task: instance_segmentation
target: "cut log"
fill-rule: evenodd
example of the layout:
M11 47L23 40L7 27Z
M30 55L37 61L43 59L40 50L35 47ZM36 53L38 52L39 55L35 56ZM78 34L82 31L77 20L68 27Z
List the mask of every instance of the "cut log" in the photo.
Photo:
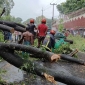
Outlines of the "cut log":
M76 63L83 65L85 65L85 62L81 60L79 60L75 58L65 54L58 54L60 55L56 54L55 54L51 52L45 51L41 51L43 50L30 46L28 46L19 44L9 43L11 44L7 43L4 43L0 42L0 47L9 49L18 50L22 51L27 52L34 55L35 58L41 58L39 59L43 58L46 59L46 60L51 62L56 61L61 58L61 59L65 60Z
M77 59L68 55L64 54L59 54L60 58L67 61L74 63L80 64L81 65L85 65L85 62L82 60ZM34 54L30 55L30 57L35 58L39 58L40 59L42 58L38 55L32 55ZM45 59L45 61L46 61L46 60ZM55 61L55 60L54 59L54 61Z
M75 58L65 54L60 54L61 59L70 61L71 62L83 65L85 65L85 62L81 60L79 60Z
M7 31L8 31L12 33L14 33L14 28L1 24L0 25L0 30Z
M0 21L0 24L2 24L12 27L17 31L24 32L26 31L26 27L23 25L18 23L7 21Z
M9 43L11 44L7 43L1 43L0 41L0 47L9 49L18 50L30 53L36 55L40 55L40 58L45 58L47 60L52 62L59 59L60 57L60 56L51 52L45 51L42 50L31 46L28 46L19 44Z
M0 21L0 24L3 24L14 28L15 26L16 28L16 24L14 22L6 21Z
M5 52L1 50L0 52L0 56L8 62L13 65L19 68L21 68L23 65L28 63L28 66L27 68L23 67L22 69L28 72L29 72L33 73L37 75L45 78L45 75L43 74L47 74L50 75L54 77L54 80L64 83L68 85L85 85L85 80L84 79L73 76L69 76L67 73L67 75L62 72L58 71L60 72L56 72L52 70L50 70L50 69L43 66L38 63L40 62L35 62L27 61L29 62L22 60L24 59L21 59L18 55L9 53L7 52ZM32 67L30 66L29 65L32 65Z
M0 25L1 24L12 27L17 31L24 32L26 31L26 27L25 26L14 22L6 21L0 21Z
M68 43L73 44L73 41L71 40L64 39L65 42L70 42Z
M16 25L18 26L14 27L15 30L21 32L26 32L26 28L24 28L20 26Z
M23 25L18 23L14 23L17 25L21 27L25 28L27 27Z

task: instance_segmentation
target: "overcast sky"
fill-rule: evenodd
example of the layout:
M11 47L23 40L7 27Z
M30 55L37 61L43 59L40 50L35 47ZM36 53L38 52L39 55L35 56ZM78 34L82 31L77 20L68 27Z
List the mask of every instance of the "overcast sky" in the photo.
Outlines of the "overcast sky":
M15 17L19 17L23 19L23 21L27 20L29 18L34 18L34 19L38 16L42 15L42 11L41 11L43 7L44 12L43 10L43 15L46 17L51 19L52 18L52 14L53 6L49 4L52 3L53 4L54 3L59 4L66 1L67 0L13 0L15 4L12 10L11 11L11 15ZM54 16L55 18L58 17L59 13L56 8L56 6L54 6Z

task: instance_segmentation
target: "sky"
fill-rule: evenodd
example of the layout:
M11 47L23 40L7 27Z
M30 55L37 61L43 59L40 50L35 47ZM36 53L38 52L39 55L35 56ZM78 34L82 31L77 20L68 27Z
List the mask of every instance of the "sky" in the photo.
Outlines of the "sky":
M35 18L42 15L42 7L43 9L43 15L47 18L52 19L52 17L53 13L52 15L53 10L53 6L49 4L52 3L53 4L54 3L59 4L66 1L67 0L13 0L15 4L13 8L11 10L11 15L17 18L18 17L22 18L23 21L28 20L26 19L32 18L37 19ZM58 10L56 8L56 4L54 7L54 18L57 18L59 14Z

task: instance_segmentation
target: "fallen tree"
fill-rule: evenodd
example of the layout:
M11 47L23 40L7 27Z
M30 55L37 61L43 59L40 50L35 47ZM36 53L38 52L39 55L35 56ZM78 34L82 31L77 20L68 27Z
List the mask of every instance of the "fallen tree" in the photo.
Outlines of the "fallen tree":
M25 28L27 27L23 25L15 22L15 24L21 27Z
M68 43L73 44L73 40L70 40L64 39L65 42L70 42Z
M0 25L0 30L7 31L8 31L12 33L14 33L14 28L1 24Z
M64 54L60 54L61 58L61 59L65 60L69 60L70 62L77 63L83 65L85 65L85 62L81 60L79 60L68 55Z
M37 62L26 61L22 59L22 58L17 55L13 53L11 53L1 50L0 52L0 56L5 60L11 64L19 68L21 68L26 71L29 72L30 72L39 76L46 78L45 75L46 73L49 78L48 74L49 75L51 75L54 79L55 80L52 79L53 82L54 80L57 81L64 83L68 85L85 85L85 80L84 79L73 76L69 76L67 73L67 75L62 72L58 71L60 72L56 72L52 70L50 70L50 69L45 67L41 65ZM28 64L27 68L23 67L25 65L23 64Z
M19 44L9 43L11 44L7 43L1 43L0 41L0 47L8 49L16 50L20 51L18 50L22 51L27 52L33 55L33 56L30 57L41 58L39 59L43 58L48 61L51 61L52 62L57 60L61 58L61 59L65 60L76 63L83 65L85 65L85 62L81 60L79 60L75 58L65 54L55 54L51 52L45 51L42 50L31 46L28 46Z
M14 50L22 51L30 53L36 55L40 55L40 58L44 58L49 61L52 62L57 60L61 57L60 56L51 52L46 51L42 51L42 50L31 46L21 45L22 44L9 43L4 43L0 42L0 47Z
M16 24L13 22L8 21L4 21L0 20L0 24L2 24L7 26L14 27L12 28L16 27Z
M26 32L26 28L24 28L20 26L16 25L16 27L14 27L15 30L21 32Z
M4 25L6 27L7 26L15 28L13 29L20 32L25 32L26 31L26 27L25 26L18 23L7 21L0 21L0 24Z

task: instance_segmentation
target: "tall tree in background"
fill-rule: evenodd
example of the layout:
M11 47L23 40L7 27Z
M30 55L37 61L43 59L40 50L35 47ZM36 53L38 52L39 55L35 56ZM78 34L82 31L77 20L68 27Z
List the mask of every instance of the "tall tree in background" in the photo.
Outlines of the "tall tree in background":
M31 18L28 19L22 23L26 26L29 22L30 24L30 19L33 19ZM34 20L36 24L36 20L34 18Z
M14 22L21 23L22 21L23 20L19 17L15 18L15 17L10 15L11 9L13 8L14 4L13 0L0 0L0 15L4 7L5 9L4 17L3 15L0 19L0 20L13 21Z
M21 23L22 21L23 20L19 17L18 16L15 20L16 23Z
M42 17L43 16L39 16L37 17L36 18L36 23L37 25L41 23ZM43 18L46 18L44 15Z
M51 27L52 19L49 19L44 16L43 17L44 18L46 19L46 23L49 29L51 29ZM38 16L37 18L36 16L35 22L36 26L40 24L41 23L42 17L43 16ZM30 22L30 19L32 18L28 19L22 23L25 25Z
M5 6L5 11L6 9L5 14L5 15L9 15L12 8L13 8L14 4L13 0L0 0L0 10L2 10Z
M58 11L62 14L67 14L80 9L84 7L85 7L85 0L65 0L67 1L58 5L57 6Z

